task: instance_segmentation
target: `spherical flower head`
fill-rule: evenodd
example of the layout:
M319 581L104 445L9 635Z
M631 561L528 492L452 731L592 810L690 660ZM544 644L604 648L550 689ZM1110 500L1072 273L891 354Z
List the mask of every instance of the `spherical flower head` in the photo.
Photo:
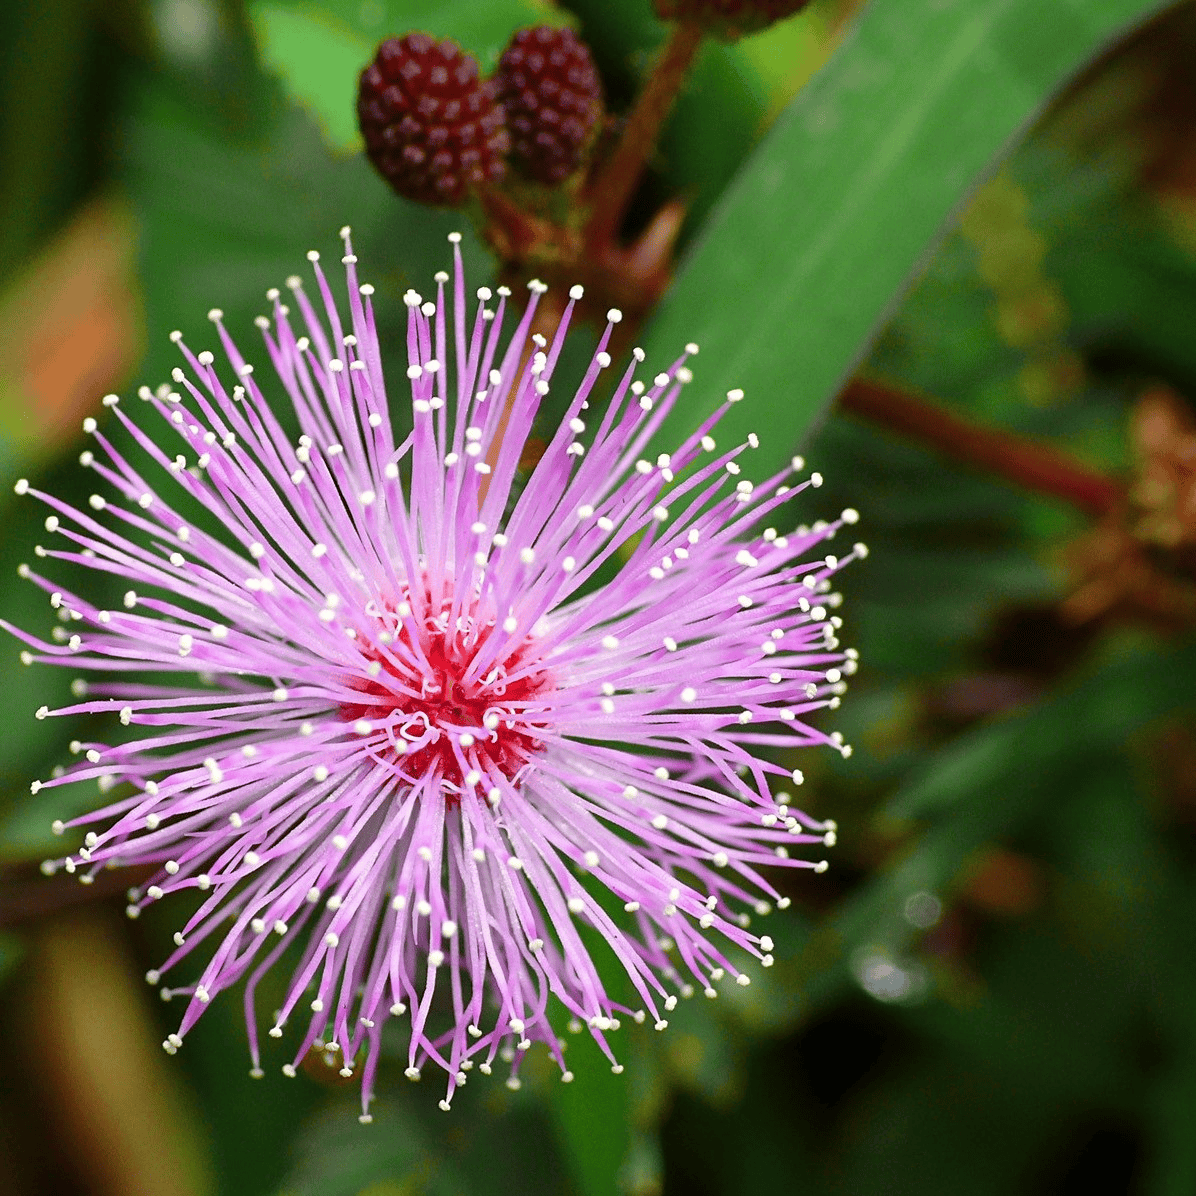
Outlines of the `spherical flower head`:
M764 29L799 12L809 4L809 0L655 0L656 13L663 19L695 22L717 36L730 40Z
M477 61L449 40L437 41L425 34L413 33L401 38L389 38L381 43L372 62L360 75L357 107L359 123L369 159L399 195L432 206L460 206L468 199L471 189L503 178L509 141L494 82L480 79Z
M104 715L112 737L73 745L78 761L33 789L92 779L112 803L69 824L87 832L78 851L45 866L89 879L107 865L150 867L157 875L129 895L129 915L184 889L195 907L151 981L184 1005L172 1053L214 998L242 979L254 1075L262 1074L255 997L260 978L290 949L294 969L268 1035L285 1040L290 1075L312 1049L335 1055L361 1081L367 1119L384 1026L403 1043L411 1078L433 1063L447 1074L444 1108L472 1070L508 1063L510 1084L533 1043L544 1043L568 1080L555 1026L564 1019L589 1030L618 1071L613 1034L625 1017L664 1028L678 997L749 979L749 963L771 964L771 940L751 929L751 918L784 903L769 876L774 866L819 868L835 827L800 813L789 794L802 775L767 755L813 744L848 747L805 721L816 708L835 705L856 657L838 646L832 575L864 547L829 556L823 544L856 514L783 534L763 524L796 491L821 480L780 475L755 488L744 476L755 442L717 445L712 433L735 393L671 454L642 455L690 374L693 345L666 370L640 378L643 352L616 371L607 350L617 311L538 464L519 477L526 442L553 381L579 287L550 339L533 333L541 284L507 338L508 291L467 293L459 253L429 299L409 291L406 377L384 374L368 285L361 285L346 228L347 310L313 254L315 296L293 277L287 301L276 290L252 360L211 312L220 355L178 343L184 362L135 419L113 395L104 401L139 452L135 460L91 418L82 463L97 475L97 492L83 510L19 482L49 508L50 543L37 556L121 579L123 602L109 610L23 566L62 619L48 642L6 624L28 647L23 657L84 673L73 704L37 716ZM301 434L291 440L264 393L281 391ZM611 996L601 976L610 961L626 971L629 999ZM390 397L410 415L409 433L392 423Z
M580 169L593 142L604 112L601 84L590 51L570 29L543 25L516 31L501 57L495 77L512 140L511 158L527 177L548 186L558 185Z

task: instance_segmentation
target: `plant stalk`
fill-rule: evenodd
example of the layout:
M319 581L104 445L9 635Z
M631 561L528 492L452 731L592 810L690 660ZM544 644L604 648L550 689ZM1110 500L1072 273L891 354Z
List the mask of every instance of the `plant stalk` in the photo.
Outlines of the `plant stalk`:
M695 23L682 21L672 27L668 40L629 116L619 144L596 178L590 193L591 212L585 235L588 245L606 245L616 236L635 188L654 149L661 129L673 106L702 40L703 30Z
M981 426L950 413L933 403L875 381L854 379L838 398L840 409L934 449L953 460L996 475L1022 489L1061 500L1095 517L1103 516L1125 501L1126 489L1121 483L1058 451L1006 431Z

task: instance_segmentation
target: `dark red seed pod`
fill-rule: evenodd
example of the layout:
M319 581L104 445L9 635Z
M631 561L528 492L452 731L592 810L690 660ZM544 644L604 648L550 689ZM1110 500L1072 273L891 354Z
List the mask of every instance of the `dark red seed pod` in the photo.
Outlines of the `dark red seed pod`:
M515 32L501 58L495 78L511 138L511 159L527 177L546 185L557 185L577 171L583 162L603 114L602 88L589 49L568 29L542 25Z
M662 19L694 21L716 35L728 39L734 39L746 34L758 31L797 13L807 6L810 0L654 0L657 13Z
M478 62L449 40L439 42L425 34L415 33L381 42L373 61L360 75L357 107L359 123L370 159L399 195L429 205L460 206L472 187L502 179L509 139L493 82L479 79Z

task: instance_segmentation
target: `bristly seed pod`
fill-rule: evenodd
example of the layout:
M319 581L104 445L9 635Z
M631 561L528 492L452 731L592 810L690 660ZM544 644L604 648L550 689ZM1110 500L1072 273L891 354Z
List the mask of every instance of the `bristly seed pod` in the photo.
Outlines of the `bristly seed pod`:
M357 115L369 158L398 194L409 199L434 206L461 206L472 187L502 179L509 139L493 82L480 80L477 61L449 40L438 42L426 34L415 33L381 42L373 62L362 73L359 83Z
M802 10L809 4L809 0L654 0L655 9L660 19L690 21L702 25L711 33L726 40L734 40L744 35L759 31Z
M541 25L516 32L502 55L495 77L512 142L511 158L527 177L549 186L560 184L582 166L604 112L601 84L589 50L570 29Z

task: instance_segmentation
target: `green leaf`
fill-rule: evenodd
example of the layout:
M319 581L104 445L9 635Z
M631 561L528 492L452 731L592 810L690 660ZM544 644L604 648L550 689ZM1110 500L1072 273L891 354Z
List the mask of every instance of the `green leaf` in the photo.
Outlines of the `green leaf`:
M575 1184L583 1196L609 1196L620 1191L619 1177L630 1149L630 1097L627 1076L613 1076L608 1065L592 1042L580 1036L570 1042L570 1054L578 1053L579 1059L569 1059L575 1070L575 1078L571 1084L555 1083L551 1089L551 1105L562 1151L568 1162Z
M1008 835L1060 801L1060 796L1088 787L1086 807L1098 808L1104 786L1124 764L1119 750L1129 737L1147 724L1196 703L1196 646L1190 643L1176 650L1140 651L1115 657L1079 683L1065 688L1019 715L969 732L938 751L892 798L885 814L899 818L939 815L892 867L872 878L841 905L830 922L837 955L847 957L865 945L880 944L899 952L912 934L901 913L905 899L918 890L942 892L949 887L970 855L985 844ZM1137 867L1118 859L1115 867L1089 848L1090 872L1106 875L1108 885L1126 887L1125 873ZM834 976L817 976L811 983L823 995L833 987ZM1122 783L1114 800L1124 803L1128 783ZM1107 939L1113 918L1106 915L1101 937ZM1113 904L1124 911L1128 902L1120 895ZM1130 837L1121 827L1111 837Z
M0 177L0 279L6 279L67 216L93 182L86 172L91 162L83 151L100 134L93 81L100 64L90 57L92 44L98 42L90 13L72 0L44 0L36 4L5 4L0 16L0 141L8 167ZM111 56L103 64L108 72L113 66Z
M283 1191L289 1196L355 1196L364 1191L389 1191L417 1196L455 1196L465 1190L454 1167L431 1147L428 1134L420 1123L402 1103L381 1100L373 1105L374 1124L362 1128L347 1105L338 1103L307 1125L298 1140L298 1159Z
M298 10L274 2L254 3L250 12L264 65L281 78L290 97L314 114L328 143L336 149L349 151L360 148L361 140L357 125L355 107L357 77L371 56L371 43L317 8Z
M499 55L516 29L533 24L562 25L569 17L550 0L451 0L378 0L364 4L359 0L320 0L318 7L362 32L373 44L387 37L418 31L452 39L478 58L485 73L493 68Z
M697 386L688 389L660 433L661 444L673 443L710 405L712 395L742 386L749 400L731 409L722 426L723 441L743 440L752 430L769 430L758 452L757 472L779 468L846 379L953 211L1008 143L1075 72L1130 26L1164 7L1163 0L1106 0L1098 4L1059 0L976 0L962 5L927 0L872 0L835 56L798 97L753 154L701 235L649 331L649 360L665 360L690 339L702 345Z
M1147 1183L1140 1190L1162 1196L1181 1196L1196 1189L1196 1137L1191 1132L1191 1111L1196 1105L1196 1056L1191 1051L1191 1044L1187 1043L1188 1050L1168 1066L1152 1092L1150 1115L1151 1150Z
M0 932L0 985L4 982L23 955L23 946L19 939L14 935L7 932Z
M1066 688L1018 716L975 729L938 752L929 767L915 775L892 797L885 813L897 819L920 817L991 793L995 798L1025 778L1039 778L1048 770L1112 744L1119 744L1145 724L1196 702L1196 646L1190 644L1177 651L1138 653L1111 661L1079 683Z

